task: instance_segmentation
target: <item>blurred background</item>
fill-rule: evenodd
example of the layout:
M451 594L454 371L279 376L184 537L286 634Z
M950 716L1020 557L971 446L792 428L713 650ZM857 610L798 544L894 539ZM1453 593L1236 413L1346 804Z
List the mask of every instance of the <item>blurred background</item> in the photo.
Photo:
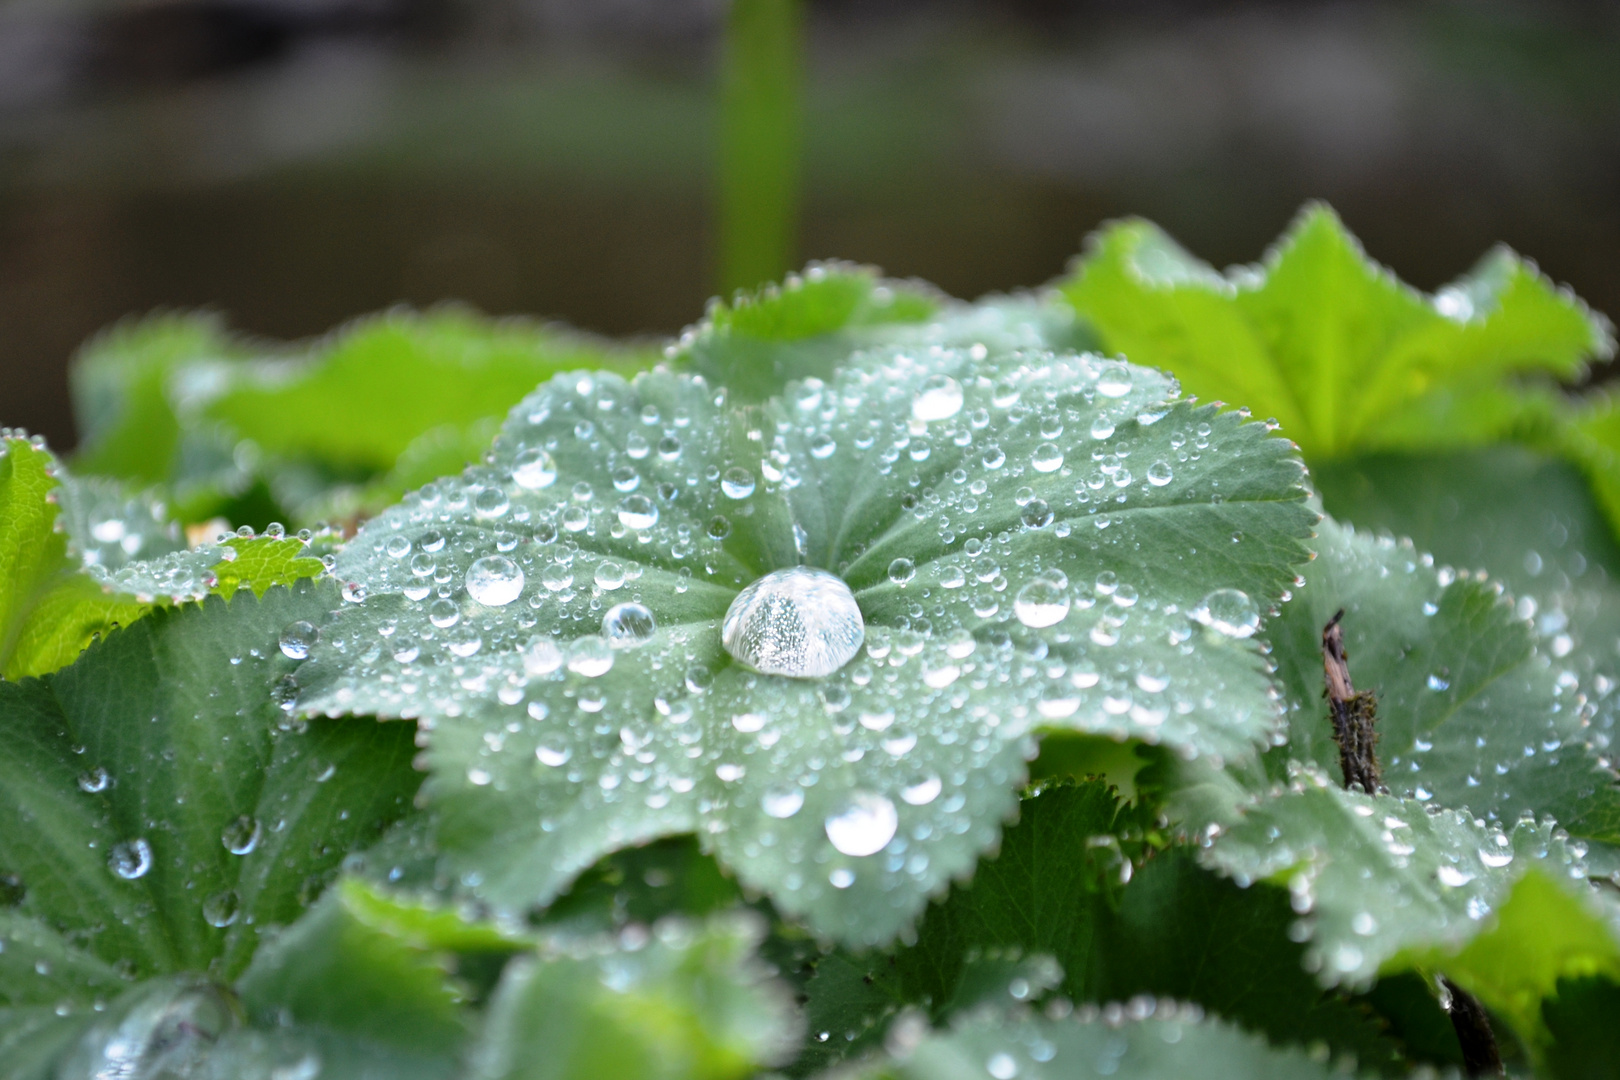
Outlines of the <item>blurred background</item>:
M0 418L73 445L65 366L84 338L124 316L162 307L213 307L246 332L296 339L393 303L463 299L492 314L534 313L610 334L670 334L697 318L724 278L719 252L726 0L0 0ZM802 123L790 260L839 256L926 278L960 297L1042 283L1058 274L1098 222L1127 213L1149 216L1216 265L1256 259L1307 197L1328 198L1375 256L1424 289L1458 276L1496 240L1511 244L1609 315L1620 315L1620 4L1590 2L1266 3L1068 0L810 0L804 7Z

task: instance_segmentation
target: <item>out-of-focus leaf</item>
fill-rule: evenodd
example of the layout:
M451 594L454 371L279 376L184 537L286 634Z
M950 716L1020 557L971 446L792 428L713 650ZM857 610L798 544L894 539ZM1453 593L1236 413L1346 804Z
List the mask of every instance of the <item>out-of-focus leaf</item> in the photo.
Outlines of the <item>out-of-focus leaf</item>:
M668 919L651 928L631 927L614 939L556 940L542 947L539 955L511 963L491 1004L483 1035L474 1053L470 1076L479 1080L591 1080L603 1077L635 1077L644 1080L741 1080L784 1056L796 1035L790 998L752 955L762 933L756 921L738 916L716 916L701 924Z
M1061 291L1100 332L1107 348L1140 363L1169 370L1196 396L1230 402L1276 418L1312 461L1366 450L1471 445L1500 438L1526 417L1545 417L1546 398L1507 392L1507 380L1524 375L1577 376L1586 360L1611 354L1614 346L1608 323L1504 247L1487 254L1471 273L1429 297L1410 288L1368 258L1331 209L1307 206L1261 267L1237 268L1223 275L1188 254L1158 228L1140 219L1114 224L1097 235Z
M1557 1080L1607 1080L1614 1075L1616 1062L1620 1060L1620 1026L1613 1021L1620 1013L1620 982L1593 976L1559 979L1555 994L1543 1003L1543 1018L1553 1040L1545 1055L1547 1074Z

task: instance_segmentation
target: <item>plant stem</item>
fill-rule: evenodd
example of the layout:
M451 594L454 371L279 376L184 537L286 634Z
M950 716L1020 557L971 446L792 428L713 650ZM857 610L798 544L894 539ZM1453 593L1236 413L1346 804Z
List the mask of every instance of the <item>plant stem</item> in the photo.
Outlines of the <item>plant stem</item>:
M1504 1075L1504 1069L1486 1011L1478 1000L1442 975L1440 980L1450 999L1447 1009L1462 1050L1466 1072L1470 1077Z
M728 19L722 70L719 233L720 286L724 293L779 279L792 267L798 222L800 149L802 129L803 25L802 0L733 0Z
M1356 692L1350 677L1340 622L1344 614L1342 608L1325 626L1322 635L1322 649L1326 686L1334 730L1334 738L1339 747L1345 788L1358 787L1370 794L1387 790L1382 783L1376 752L1376 697L1371 691Z

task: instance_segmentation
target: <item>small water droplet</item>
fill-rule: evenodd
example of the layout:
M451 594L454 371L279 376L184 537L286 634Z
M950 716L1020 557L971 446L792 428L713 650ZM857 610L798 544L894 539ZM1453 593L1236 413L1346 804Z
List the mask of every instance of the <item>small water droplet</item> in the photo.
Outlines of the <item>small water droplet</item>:
M1161 487L1170 483L1173 478L1173 471L1171 466L1163 461L1157 461L1148 467L1146 475L1150 484L1156 487Z
M621 523L627 528L640 530L651 529L659 520L659 510L652 500L643 495L631 495L621 502L616 513Z
M1014 614L1024 626L1032 628L1048 627L1062 621L1069 613L1071 604L1065 587L1045 577L1039 577L1024 586L1017 594L1014 600Z
M540 448L532 448L521 452L515 458L513 468L513 480L522 487L532 490L538 489L551 485L556 479L557 469L554 461L549 453Z
M930 774L902 788L901 798L909 805L918 806L928 805L934 801L942 791L942 780L937 774Z
M898 814L892 802L883 795L857 790L837 812L825 819L824 826L826 834L835 848L843 854L854 857L869 856L882 850L895 836L898 826Z
M964 394L962 387L955 379L943 374L934 374L925 380L912 403L912 414L915 419L926 421L935 421L947 419L957 414L963 406Z
M221 841L226 850L235 855L242 856L252 853L256 848L262 833L260 822L252 816L241 815L228 824L222 832Z
M624 565L614 560L609 559L601 561L596 567L593 578L596 585L605 591L615 591L624 585L627 575Z
M225 890L209 897L203 902L202 913L206 922L216 928L225 928L235 923L239 915L240 905L238 894L233 890Z
M722 625L723 647L740 663L760 673L798 678L819 678L837 672L859 651L866 634L860 608L845 582L822 570L797 567L768 573L745 588L730 604Z
M141 878L152 868L152 852L147 840L138 838L133 840L118 843L113 845L108 854L108 864L113 873L123 880L133 880Z
M1253 601L1245 592L1235 589L1219 589L1208 593L1190 615L1194 620L1225 636L1236 638L1248 638L1257 631L1259 623L1259 612Z
M986 1071L993 1080L1012 1080L1018 1075L1018 1067L1014 1058L1006 1052L997 1052L988 1059L986 1065Z
M501 554L481 558L472 563L466 574L465 583L468 594L475 601L489 607L505 606L515 600L521 595L525 582L525 575L515 562Z
M1064 459L1062 451L1053 443L1041 443L1032 454L1031 463L1036 472L1049 473L1054 471L1062 466Z
M1116 362L1110 362L1102 365L1099 371L1096 387L1099 394L1109 398L1120 398L1129 393L1134 385L1128 368L1123 364Z
M577 639L571 647L567 661L567 666L570 671L588 678L595 678L605 674L613 667L614 656L611 646L602 638L593 634Z
M733 467L726 470L721 479L721 487L724 494L734 500L742 500L752 495L755 489L755 477L747 470L740 467Z
M641 644L651 639L657 630L654 616L650 609L640 603L628 602L615 605L604 614L602 625L602 635L611 645L620 647Z
M548 735L538 743L535 753L537 760L544 765L555 768L566 764L572 757L571 749L561 735Z
M903 586L910 582L915 575L915 566L912 559L902 557L894 559L890 564L888 570L888 578L894 584Z
M804 801L804 791L796 785L766 792L762 799L761 805L766 814L772 818L783 819L791 818L802 808Z
M80 774L77 780L78 786L83 792L92 794L99 793L107 789L110 781L109 775L104 768L97 767Z
M1431 673L1427 679L1427 686L1431 691L1440 692L1450 689L1450 681L1437 673Z
M290 624L282 630L279 640L279 646L282 653L290 659L304 660L318 640L319 633L316 627L309 622L300 620Z

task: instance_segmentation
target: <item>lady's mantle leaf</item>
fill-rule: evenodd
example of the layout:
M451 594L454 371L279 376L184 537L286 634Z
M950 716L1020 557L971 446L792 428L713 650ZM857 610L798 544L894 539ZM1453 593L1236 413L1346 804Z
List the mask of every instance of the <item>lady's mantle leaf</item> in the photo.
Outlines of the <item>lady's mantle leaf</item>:
M1468 276L1426 298L1368 259L1331 209L1307 206L1262 268L1238 268L1223 276L1188 254L1156 227L1139 219L1116 224L1098 235L1062 292L1100 332L1106 347L1140 363L1169 369L1199 397L1242 403L1259 415L1273 415L1310 460L1367 449L1471 444L1500 437L1523 409L1524 396L1507 393L1506 379L1523 374L1578 375L1585 359L1611 354L1613 342L1607 323L1505 248L1490 252Z
M154 604L198 600L213 592L228 597L245 585L261 596L269 587L319 575L324 569L319 560L305 557L303 541L274 537L234 537L225 543L186 550L159 506L143 498L129 496L107 481L67 477L43 444L9 434L0 436L0 677L14 679L44 674L71 662L95 636L142 617Z
M1297 772L1289 788L1257 803L1205 852L1207 863L1244 884L1265 879L1288 887L1302 916L1300 931L1310 939L1306 963L1327 984L1366 984L1381 971L1399 970L1418 959L1458 950L1489 925L1488 918L1505 903L1516 880L1535 867L1587 893L1585 866L1549 822L1522 821L1505 830L1453 810L1434 811L1415 801L1343 791L1322 773L1307 769Z
M541 947L540 955L510 963L493 1000L482 1039L473 1052L470 1076L478 1080L589 1080L612 1076L667 1080L739 1080L782 1058L797 1037L788 993L752 955L761 935L753 920L717 915L700 924L665 919L649 931L640 925L626 929L617 939L556 940Z
M1551 815L1573 838L1593 844L1620 845L1620 779L1599 761L1583 740L1590 707L1572 676L1565 676L1536 649L1531 624L1515 616L1511 602L1485 581L1439 569L1407 543L1373 540L1328 520L1319 525L1319 557L1304 570L1305 584L1266 630L1290 704L1290 742L1276 754L1317 763L1332 775L1338 775L1337 754L1322 698L1321 629L1337 610L1344 609L1344 637L1355 687L1374 691L1378 696L1377 747L1384 782L1396 796L1469 811L1503 826L1525 815Z
M1620 405L1611 393L1603 392L1592 396L1576 410L1563 430L1563 437L1573 459L1585 469L1616 536L1620 536Z
M433 485L370 523L339 558L336 573L369 598L336 614L299 677L303 710L424 718L443 847L465 883L503 908L546 901L604 853L660 835L695 831L740 878L825 933L872 943L892 937L939 887L995 843L1039 729L1066 729L1161 742L1188 756L1242 757L1271 736L1276 720L1261 660L1244 637L1291 577L1314 516L1303 504L1300 466L1264 426L1179 402L1161 375L1096 358L935 348L868 353L829 383L812 380L761 406L734 408L702 379L656 371L629 383L610 375L554 379L515 410L485 467ZM735 664L721 644L720 621L740 589L768 573L804 565L836 572L852 591L867 631L864 652L825 679L759 675Z
M1157 1080L1164 1077L1196 1076L1208 1080L1314 1080L1339 1074L1307 1057L1303 1051L1270 1047L1261 1038L1205 1018L1199 1007L1146 998L1131 1002L1129 1012L1115 1004L1104 1015L1092 1006L1062 1021L1004 1017L991 1012L980 1014L948 1033L928 1034L919 1022L891 1039L892 1060L874 1062L838 1075L867 1080L1063 1080L1081 1076L1110 1076L1122 1080Z

